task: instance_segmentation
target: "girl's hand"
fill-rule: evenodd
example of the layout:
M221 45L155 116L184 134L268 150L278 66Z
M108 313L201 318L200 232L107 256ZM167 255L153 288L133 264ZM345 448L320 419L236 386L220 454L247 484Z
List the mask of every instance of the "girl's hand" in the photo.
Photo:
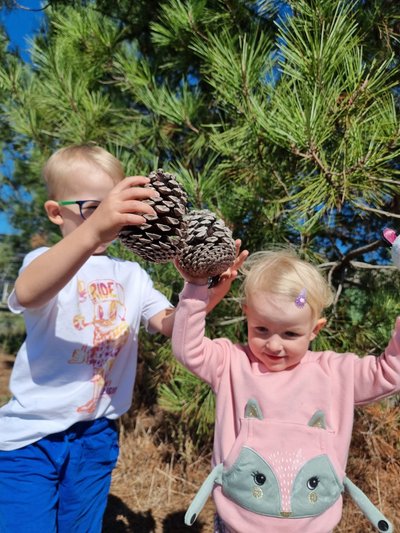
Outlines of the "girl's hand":
M227 293L232 283L237 276L239 270L250 253L246 250L240 252L241 240L237 239L235 242L236 248L236 257L234 262L228 269L218 276L218 282L213 287L214 292L221 291ZM208 284L208 278L198 278L188 275L180 266L177 257L173 262L175 267L182 276L184 280L192 284L200 285L204 285Z
M218 282L210 291L209 303L207 309L208 312L212 310L224 297L229 291L233 281L237 278L239 270L247 258L249 254L248 250L240 251L241 244L241 240L237 239L235 242L236 248L236 258L232 266L220 275Z
M179 262L178 258L173 259L173 263L175 267L186 282L197 285L207 285L208 283L208 278L196 278L189 275L181 268Z

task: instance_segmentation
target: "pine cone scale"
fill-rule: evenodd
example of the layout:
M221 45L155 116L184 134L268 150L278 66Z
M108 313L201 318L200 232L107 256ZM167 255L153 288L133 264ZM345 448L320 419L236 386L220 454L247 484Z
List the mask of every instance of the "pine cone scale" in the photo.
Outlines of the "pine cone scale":
M236 246L230 230L214 213L208 210L195 210L188 213L186 193L176 180L173 175L159 169L150 173L150 183L145 186L153 188L159 193L158 197L151 198L146 202L155 209L156 215L144 215L146 223L140 226L125 227L120 233L119 238L124 245L138 255L150 261L162 263L177 258L181 269L193 277L199 277L214 278L231 266L236 256Z
M219 275L232 265L236 256L236 246L230 229L226 227L222 220L217 218L215 214L207 210L192 211L188 213L185 218L187 222L187 236L185 242L186 244L181 253L178 259L179 266L185 272L193 277L204 278L211 278Z
M160 196L145 201L152 206L157 215L143 215L147 222L140 226L131 226L123 228L119 235L121 242L129 249L141 257L150 261L163 263L175 258L180 252L184 245L185 230L186 224L184 217L187 212L187 197L186 193L172 174L165 172L161 169L149 173L150 182L145 187L156 189Z

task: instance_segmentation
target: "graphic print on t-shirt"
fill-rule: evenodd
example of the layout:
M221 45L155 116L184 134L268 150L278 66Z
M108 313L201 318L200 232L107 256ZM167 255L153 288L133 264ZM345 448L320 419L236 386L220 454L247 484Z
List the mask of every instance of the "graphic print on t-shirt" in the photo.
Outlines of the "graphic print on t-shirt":
M86 285L82 280L78 280L78 286L80 313L73 317L73 326L80 331L87 327L93 327L93 341L92 346L85 345L73 351L69 364L87 364L92 366L93 374L91 381L93 385L93 396L83 405L77 408L77 411L90 413L94 411L101 396L106 394L110 396L116 392L116 388L111 385L110 371L121 349L127 341L129 333L129 327L125 319L126 310L123 286L114 280L106 279L92 281Z

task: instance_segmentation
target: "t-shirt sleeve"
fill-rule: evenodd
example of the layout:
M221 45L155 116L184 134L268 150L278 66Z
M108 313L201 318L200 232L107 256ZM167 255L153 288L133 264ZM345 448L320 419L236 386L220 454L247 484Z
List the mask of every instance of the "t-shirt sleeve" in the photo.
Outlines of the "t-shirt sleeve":
M143 303L141 320L144 326L149 333L156 333L149 325L149 321L153 316L166 309L173 307L165 295L155 288L150 276L142 269L142 279L141 281L144 293L143 296Z
M50 248L46 247L40 247L30 252L24 257L22 265L19 270L20 274L32 261L45 252ZM22 313L26 308L20 304L17 297L14 288L8 298L8 306L11 312L18 314Z

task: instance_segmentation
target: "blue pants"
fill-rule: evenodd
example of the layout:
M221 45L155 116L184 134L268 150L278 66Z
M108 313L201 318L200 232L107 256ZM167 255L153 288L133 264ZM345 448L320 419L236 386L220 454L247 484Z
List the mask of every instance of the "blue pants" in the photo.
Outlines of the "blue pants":
M32 444L13 451L0 451L0 533L100 533L111 480L111 474L117 460L119 451L117 430L114 422L104 418L93 421L76 423L67 430L44 438Z

